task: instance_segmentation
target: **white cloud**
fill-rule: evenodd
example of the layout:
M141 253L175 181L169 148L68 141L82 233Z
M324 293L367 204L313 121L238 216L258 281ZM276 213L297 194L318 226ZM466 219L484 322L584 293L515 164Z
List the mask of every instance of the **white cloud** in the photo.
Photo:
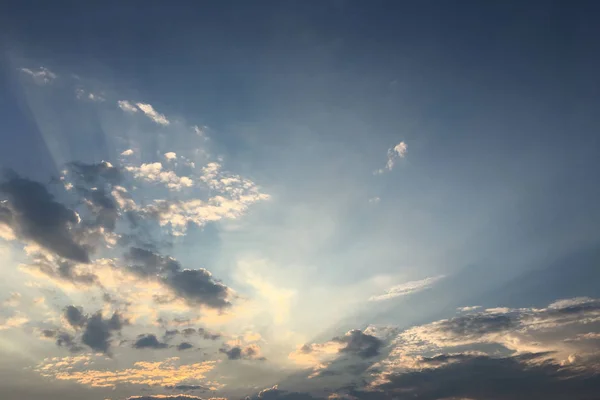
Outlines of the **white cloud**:
M177 156L175 152L168 152L164 154L164 157L168 160L172 160L176 159Z
M139 167L129 166L125 167L129 171L133 173L136 178L144 180L148 182L157 182L165 184L169 188L175 190L180 190L185 187L190 187L194 185L194 183L192 179L188 177L180 177L173 171L167 171L163 170L163 166L159 161L154 163L143 164Z
M397 297L409 295L427 289L431 287L438 281L445 276L435 276L416 281L412 281L395 286L389 289L382 295L373 296L368 300L373 301L377 301L386 300Z
M128 149L124 151L120 154L123 156L128 156L133 154L135 152L132 149Z
M376 204L380 202L380 198L378 197L375 197L371 198L367 201L371 204Z
M17 315L10 317L1 322L0 323L0 331L14 328L18 328L29 322L28 318L22 315Z
M154 109L152 105L143 103L136 103L137 107L152 120L156 123L165 126L169 125L170 121L166 117L164 114L160 114Z
M120 108L124 111L132 113L134 113L138 112L138 109L133 104L126 100L119 100L117 103Z
M20 71L31 76L36 83L40 85L45 85L50 83L56 79L57 75L48 69L44 67L40 67L38 70L34 70L27 68L21 68Z
M388 159L385 168L380 169L376 171L375 170L375 174L381 174L387 171L391 171L393 168L398 158L404 158L407 152L407 144L403 141L393 147L388 150L387 155Z
M464 307L459 307L457 310L461 312L468 312L476 310L482 307L480 306L466 306Z
M106 100L103 96L90 92L86 92L84 89L78 88L76 90L76 95L77 99L82 100L87 100L95 102L102 102Z

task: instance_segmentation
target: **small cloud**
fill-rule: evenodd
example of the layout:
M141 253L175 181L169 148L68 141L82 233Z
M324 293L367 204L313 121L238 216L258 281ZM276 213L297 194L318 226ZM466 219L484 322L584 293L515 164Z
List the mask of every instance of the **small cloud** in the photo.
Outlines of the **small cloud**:
M160 125L166 126L170 124L170 122L165 115L159 113L154 109L152 105L143 103L136 103L137 107L152 120L156 123Z
M368 301L379 301L386 300L397 297L404 296L419 292L426 289L430 288L435 283L445 276L435 276L416 281L412 281L402 284L393 287L387 290L384 294L370 297Z
M119 100L117 103L120 108L124 111L131 113L135 113L139 111L138 110L133 104L128 101L124 100Z
M194 347L193 346L191 343L187 342L182 342L177 346L177 350L181 351L186 350Z
M175 160L177 156L175 152L168 152L164 154L164 157L168 160Z
M381 199L379 198L381 197L374 197L372 198L371 198L367 201L371 204L375 204L379 203Z
M134 348L138 349L149 348L158 349L162 349L167 347L166 343L159 342L156 336L152 334L143 334L139 335L136 341L133 346Z
M120 154L123 156L129 156L133 154L135 152L131 149L128 149L124 151Z
M376 171L375 170L375 174L382 174L385 172L392 170L398 158L404 158L407 152L407 144L403 141L393 147L388 150L387 154L388 160L385 167Z
M92 92L88 92L83 89L77 87L76 91L76 95L77 99L82 100L86 100L94 102L102 102L106 100L103 96L96 94Z
M44 85L49 84L57 78L57 75L47 68L43 67L38 68L40 69L34 70L27 68L21 68L20 71L32 77L35 82L40 85Z
M464 306L466 307L461 307L457 308L458 311L463 312L468 312L476 310L482 307L480 306Z

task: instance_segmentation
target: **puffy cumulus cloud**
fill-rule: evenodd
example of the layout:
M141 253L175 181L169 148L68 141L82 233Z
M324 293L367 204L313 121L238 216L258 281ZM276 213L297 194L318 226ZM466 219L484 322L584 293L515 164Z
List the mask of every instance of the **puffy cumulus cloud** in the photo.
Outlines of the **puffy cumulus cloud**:
M119 100L117 103L118 107L122 110L129 113L134 113L138 112L138 108L132 103L126 100Z
M222 172L220 163L210 163L202 169L202 175L193 178L179 177L172 171L165 171L161 163L157 162L140 166L131 166L125 167L138 178L150 182L160 182L176 190L189 186L199 186L215 194L207 199L169 200L158 199L144 207L136 207L136 212L142 218L151 218L157 220L161 227L170 227L173 235L180 236L186 233L188 224L193 223L199 226L224 219L235 219L245 214L249 206L259 201L268 200L270 196L261 192L259 187L252 181L239 176Z
M132 149L128 149L124 151L119 155L124 156L129 156L134 154L134 151Z
M154 109L152 105L143 103L136 103L136 106L149 118L156 123L160 125L166 126L170 124L170 122L164 114L160 114Z
M56 78L57 80L57 75L53 72L47 68L42 66L37 69L21 68L20 67L20 71L33 79L36 84L42 85L46 85L52 83Z
M143 164L139 167L133 166L127 166L126 169L132 173L135 178L154 183L161 183L174 190L180 190L185 187L191 187L194 185L194 181L190 178L185 176L179 176L173 171L167 171L163 169L163 165L159 162Z
M169 287L176 294L191 304L202 305L217 309L223 309L232 305L228 300L230 289L223 284L213 279L211 273L204 269L183 269L178 261L171 257L165 257L145 249L131 247L125 258L132 264L129 269L140 276L150 279L155 279Z
M373 296L368 299L371 301L378 301L391 299L397 297L413 294L430 288L438 281L444 277L442 276L436 276L434 277L430 277L420 280L407 282L393 287L387 290L384 294Z
M148 348L155 349L163 349L168 347L167 343L160 342L154 334L140 334L137 338L133 345L134 348L139 349L144 349Z
M175 152L168 152L164 154L164 157L168 160L174 160L178 157L177 156Z
M219 349L219 353L220 352L226 355L229 360L237 360L244 359L251 360L255 359L260 360L266 359L260 355L261 351L259 346L255 344L251 344L243 347L238 345L232 346L225 346Z
M109 368L97 369L89 368L93 361L90 357L80 358L71 357L62 359L47 359L36 366L35 370L45 377L66 381L73 381L83 385L94 387L115 387L121 384L159 386L174 386L184 383L199 381L204 381L207 373L213 370L216 364L214 361L208 361L182 365L178 357L169 358L163 361L153 362L135 362L131 368Z
M81 341L95 351L100 351L109 354L110 352L110 343L113 331L120 331L125 322L117 312L113 314L110 319L104 319L101 312L98 312L88 318L84 331L81 337Z
M77 213L54 200L54 196L48 192L44 186L37 182L10 173L9 176L0 186L0 194L8 198L0 203L0 225L7 225L17 237L34 242L65 259L83 263L89 263L89 249L80 243L77 233L77 226L80 222L80 218Z
M387 156L388 159L385 168L380 169L375 172L377 174L381 174L387 171L391 171L399 158L404 158L407 152L407 144L403 141L393 147L388 149Z

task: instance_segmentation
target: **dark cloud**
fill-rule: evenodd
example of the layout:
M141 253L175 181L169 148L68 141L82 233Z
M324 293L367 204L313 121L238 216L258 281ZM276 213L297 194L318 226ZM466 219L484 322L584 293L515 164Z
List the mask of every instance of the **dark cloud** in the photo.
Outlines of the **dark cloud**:
M246 399L276 400L313 400L319 397L313 397L311 394L298 392L292 392L280 389L276 385L271 388L268 388L261 391L256 395Z
M133 346L134 348L139 349L149 348L158 349L162 349L167 347L167 344L160 342L154 334L143 334L139 335L136 341Z
M223 347L219 349L219 352L226 354L229 360L249 359L262 360L266 359L263 357L255 357L259 355L259 349L256 345L251 345L243 348L239 346L227 347Z
M76 232L75 228L80 222L78 214L54 200L54 196L40 183L24 178L19 177L12 172L0 186L0 194L4 195L8 201L0 203L0 217L4 223L8 224L19 237L30 240L62 257L76 262L89 263L89 249L82 245L76 238Z
M83 314L83 310L81 307L77 307L70 305L64 308L64 316L65 318L71 326L78 329L82 327L86 324L87 320L87 316Z
M74 337L66 332L62 332L56 331L54 336L56 337L56 345L60 347L64 347L68 348L70 352L75 353L82 351L83 349L76 341Z
M171 385L165 386L165 389L181 391L187 392L185 391L206 391L210 390L210 388L205 386L197 385L187 385L184 384L180 385Z
M183 395L154 395L134 396L130 396L125 400L205 400L199 397L188 395Z
M334 338L333 341L346 344L345 348L340 348L340 352L352 354L356 355L362 358L370 358L379 355L379 351L383 344L381 340L374 336L366 334L359 330L353 330L344 336Z
M211 273L204 269L191 270L187 269L182 269L180 263L172 257L165 257L151 251L135 247L131 247L125 258L132 263L130 270L139 275L145 277L154 277L169 286L181 297L187 301L194 304L200 304L219 309L229 307L230 303L227 299L229 293L229 289L221 283L213 279Z
M498 314L470 314L445 320L440 322L439 327L441 331L446 332L455 336L480 336L491 333L495 333L505 331L516 326L516 321L510 315Z
M595 374L582 375L554 363L542 359L543 354L527 354L520 356L501 358L467 355L453 356L456 362L448 363L438 368L430 368L417 372L390 375L386 376L388 382L377 386L377 392L357 391L351 394L361 399L387 399L391 398L406 399L418 398L424 400L431 400L457 398L496 400L540 399L549 400L568 400L572 399L585 400L597 399L600 392L600 377ZM440 359L436 361L448 361Z
M210 332L206 330L203 328L198 328L197 332L200 335L205 339L210 340L216 340L220 338L222 334ZM186 330L181 331L185 334L183 335L187 334L185 332Z
M122 180L123 176L121 170L110 163L105 161L95 164L88 164L80 162L72 162L68 164L70 170L79 180L88 184L93 185L104 182L112 184L119 184Z
M41 336L44 338L53 338L56 336L57 332L58 331L46 329L41 331Z
M177 350L182 351L182 350L186 350L194 347L191 343L187 342L182 342L177 346Z
M125 323L126 323L118 313L114 313L110 319L104 319L101 312L99 311L87 319L84 332L81 338L82 342L94 350L109 354L110 342L113 332L120 330Z
M236 346L229 349L225 348L221 348L219 351L222 353L226 354L229 360L237 360L241 358L242 358L242 351L241 347L237 346Z

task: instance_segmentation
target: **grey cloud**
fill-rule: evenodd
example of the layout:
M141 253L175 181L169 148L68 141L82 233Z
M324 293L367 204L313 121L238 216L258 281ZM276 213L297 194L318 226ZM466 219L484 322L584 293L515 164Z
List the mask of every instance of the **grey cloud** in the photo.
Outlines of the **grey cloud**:
M197 332L200 335L205 339L210 340L216 340L220 338L221 336L221 334L217 333L213 333L208 331L203 328L198 328ZM186 335L185 331L186 331L185 328L182 332Z
M76 264L71 261L63 259L56 260L51 258L46 254L39 252L30 255L31 260L26 266L27 269L35 270L42 274L46 275L47 277L78 285L89 286L94 284L98 284L98 277L93 273L77 271Z
M194 347L191 343L187 342L182 342L177 346L177 350L182 351L182 350L186 350Z
M86 324L87 320L87 316L83 314L83 310L81 307L77 307L70 305L64 308L64 315L66 319L71 326L75 328L81 328Z
M205 400L199 397L187 395L146 395L142 396L130 396L125 400Z
M111 184L119 184L123 178L122 171L108 162L104 161L96 164L88 164L80 162L72 162L68 164L69 169L83 182L93 185L104 181Z
M333 340L347 345L339 350L341 352L354 354L362 358L368 358L373 357L379 354L379 351L383 344L381 340L374 336L366 334L359 330L354 330L343 336L334 338Z
M547 361L543 361L538 354L528 354L521 356L498 358L464 355L456 362L450 363L438 368L431 368L416 372L391 375L386 376L389 381L378 386L374 392L358 391L351 394L361 399L387 399L393 397L400 399L408 399L417 398L425 400L460 398L499 400L533 399L556 400L565 400L569 399L588 400L596 399L600 388L600 376L592 374L584 375L574 373L568 369Z
M165 386L165 389L181 391L187 392L188 391L206 391L210 390L210 388L205 386L199 385L187 385L183 384L181 385L171 385Z
M7 201L0 204L0 218L12 228L18 236L31 240L62 257L76 262L89 263L89 250L75 239L76 232L74 228L80 221L77 213L54 200L54 196L48 192L44 186L37 182L10 173L8 177L0 186L0 193L7 197Z
M501 332L510 329L516 325L516 321L509 315L497 314L470 314L442 321L439 326L439 329L445 332L458 336L470 336L475 335L480 336L485 334Z
M70 352L75 353L82 351L84 349L79 345L78 345L74 337L66 332L59 332L55 332L56 341L56 345L60 347L64 347L68 348Z
M143 334L139 335L136 341L133 346L134 348L139 349L149 348L158 349L162 349L167 347L167 344L159 341L155 335L151 334Z
M213 279L211 273L204 269L191 270L187 269L182 269L180 263L172 257L166 257L150 251L133 246L125 256L126 260L134 264L128 268L133 272L144 277L154 277L169 286L181 297L187 301L194 304L201 304L210 307L220 309L229 307L230 303L227 299L229 293L229 289L221 283Z
M229 360L236 360L241 359L242 355L242 351L241 347L237 346L236 346L229 349L225 348L221 348L219 351L222 353L226 354Z
M109 354L110 342L113 332L120 330L125 323L126 323L118 313L114 313L110 319L104 319L100 311L88 318L84 332L81 338L82 342L94 350Z

